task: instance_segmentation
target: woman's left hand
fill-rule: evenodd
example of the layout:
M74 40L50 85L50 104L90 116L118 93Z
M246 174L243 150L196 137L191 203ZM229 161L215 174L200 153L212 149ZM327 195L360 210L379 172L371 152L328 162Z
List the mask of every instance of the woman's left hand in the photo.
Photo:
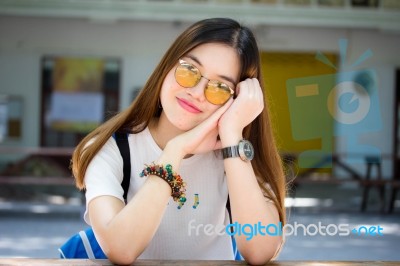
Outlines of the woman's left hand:
M241 135L244 128L254 120L262 111L264 107L264 96L258 79L254 78L250 79L250 78L239 83L236 88L237 92L237 96L228 110L224 113L220 119L218 124L219 132L221 139L225 136L230 136L239 134Z

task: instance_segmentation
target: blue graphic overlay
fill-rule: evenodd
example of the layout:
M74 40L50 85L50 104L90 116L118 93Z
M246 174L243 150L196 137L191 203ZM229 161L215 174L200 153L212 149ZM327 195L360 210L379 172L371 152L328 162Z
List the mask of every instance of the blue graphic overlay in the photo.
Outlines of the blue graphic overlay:
M334 137L340 136L345 142L345 148L343 152L349 156L345 159L350 163L357 163L364 159L360 155L380 157L381 153L377 147L359 143L359 137L363 134L381 130L382 126L379 103L376 72L372 69L353 70L373 54L369 49L364 53L351 65L346 64L347 48L347 40L339 40L340 56L340 73L307 77L286 80L286 85L288 97L291 125L293 138L298 141L319 139L321 143L320 149L303 151L299 156L298 163L300 168L324 168L332 166L332 158ZM338 69L335 65L326 58L321 52L316 53L316 59L333 68ZM334 131L328 130L333 125Z

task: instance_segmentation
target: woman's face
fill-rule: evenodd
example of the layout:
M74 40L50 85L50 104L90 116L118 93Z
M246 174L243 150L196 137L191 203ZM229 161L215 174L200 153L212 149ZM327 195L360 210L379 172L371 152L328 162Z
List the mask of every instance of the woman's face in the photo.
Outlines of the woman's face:
M163 112L160 119L167 119L173 125L179 129L185 131L189 130L196 126L203 121L219 108L223 105L214 105L208 101L205 96L204 91L209 80L215 80L226 84L234 90L239 78L240 64L239 57L234 49L226 45L217 43L203 44L195 48L183 57L181 59L197 68L203 77L198 84L190 88L186 88L178 84L175 78L175 70L179 63L177 60L175 67L169 71L163 83L160 96Z

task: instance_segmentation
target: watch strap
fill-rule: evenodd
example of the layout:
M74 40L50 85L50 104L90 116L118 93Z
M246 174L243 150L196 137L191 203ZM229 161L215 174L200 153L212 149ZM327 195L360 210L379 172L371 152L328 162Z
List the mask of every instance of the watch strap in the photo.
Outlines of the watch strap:
M240 156L239 154L238 145L234 146L232 146L226 147L222 149L222 154L224 159L229 158L239 157Z

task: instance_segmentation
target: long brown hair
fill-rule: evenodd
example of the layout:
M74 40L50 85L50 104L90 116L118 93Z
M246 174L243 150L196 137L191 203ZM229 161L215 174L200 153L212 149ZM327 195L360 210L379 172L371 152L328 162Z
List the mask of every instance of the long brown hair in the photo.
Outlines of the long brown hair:
M241 64L240 78L241 82L247 78L257 78L264 89L261 73L259 51L253 34L249 28L242 26L234 20L225 18L214 18L200 21L194 24L182 33L171 46L161 60L137 97L128 108L104 123L89 134L77 145L72 157L72 170L76 180L76 186L80 189L84 189L84 177L89 163L114 132L121 130L128 130L134 133L142 132L152 119L160 116L161 111L158 107L161 88L166 75L176 64L180 58L199 45L206 43L222 43L235 49L239 56ZM255 148L255 156L252 164L262 190L276 205L282 222L285 223L285 213L284 200L286 193L285 179L281 159L275 144L267 106L259 116L249 125L245 128L243 134L245 138L251 141ZM268 183L273 193L264 185Z

